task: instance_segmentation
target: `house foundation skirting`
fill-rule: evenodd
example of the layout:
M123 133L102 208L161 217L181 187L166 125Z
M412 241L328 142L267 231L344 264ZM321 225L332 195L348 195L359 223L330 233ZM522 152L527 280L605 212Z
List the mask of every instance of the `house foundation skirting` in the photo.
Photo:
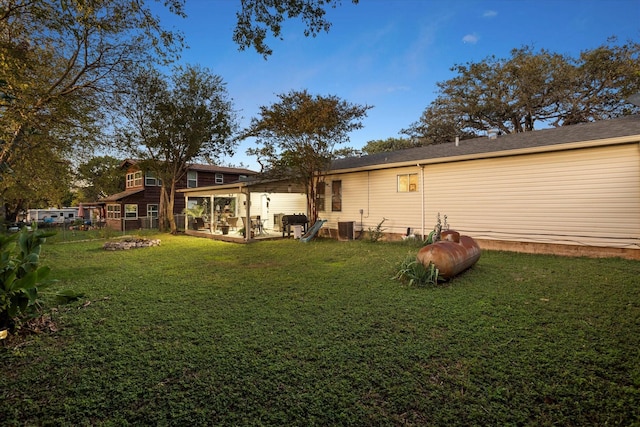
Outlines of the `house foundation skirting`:
M640 249L604 247L594 246L569 245L542 243L492 240L474 238L479 245L481 249L535 254L542 254L577 257L604 258L610 258L617 257L634 260L640 260ZM338 229L322 229L320 234L323 237L338 239ZM398 241L404 238L404 234L392 233L384 233L383 240L388 241ZM356 234L356 239L366 239L368 235L366 231L361 235L358 230Z
M488 240L476 239L481 249L492 250L510 251L515 252L537 254L545 254L576 257L607 258L618 257L626 259L636 260L640 260L640 249L617 248L607 247L586 246L523 242Z

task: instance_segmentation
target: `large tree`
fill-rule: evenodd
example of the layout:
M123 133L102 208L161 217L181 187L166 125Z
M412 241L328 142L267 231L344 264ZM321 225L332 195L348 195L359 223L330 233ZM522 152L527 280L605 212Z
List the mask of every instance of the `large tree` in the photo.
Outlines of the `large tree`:
M312 221L317 220L316 190L323 180L333 158L335 147L349 141L349 133L362 127L362 120L371 106L353 104L332 95L328 96L312 95L304 90L278 95L279 101L269 106L260 106L260 118L252 118L250 125L243 133L244 138L254 137L257 147L247 150L247 154L256 156L266 176L271 176L290 179L305 186L306 190L308 210Z
M421 119L402 132L414 137L421 138L425 144L451 141L457 136L463 139L481 134L490 129L497 129L504 134L531 131L541 124L559 126L605 119L640 111L626 102L625 98L640 90L640 43L631 42L615 46L615 39L610 39L611 45L604 45L592 50L583 51L577 59L543 50L535 52L529 46L513 50L509 59L499 59L493 56L480 62L453 66L457 76L449 80L438 83L439 95L425 110Z
M90 149L100 142L104 119L113 103L113 94L123 87L123 74L134 64L164 63L175 58L182 47L180 35L162 28L158 19L142 1L120 0L3 0L0 4L0 195L10 197L10 186L25 182L24 178L30 175L29 165L46 164L53 159L68 159L77 150ZM182 15L182 0L166 0L164 4L177 14ZM33 203L46 199L51 193L47 191L42 194L27 192L25 187L24 195L31 194ZM64 162L66 167L65 176L71 173L72 163ZM47 170L35 170L36 175L45 175ZM11 170L16 176L8 176Z
M164 30L158 20L142 2L125 0L5 0L0 8L0 73L2 77L2 115L0 121L1 140L0 161L14 165L23 157L30 154L33 146L45 142L51 145L50 138L32 138L33 135L50 134L59 129L65 138L56 138L56 142L70 144L81 142L86 144L95 133L96 127L110 95L122 86L122 75L132 64L149 63L173 59L181 46L181 39L178 34ZM182 14L182 0L165 1L175 13Z
M168 228L175 234L177 227L173 212L177 183L184 177L191 162L200 159L217 160L220 156L232 154L236 143L233 137L237 128L237 120L222 77L213 74L208 69L196 66L175 67L171 76L167 78L154 69L141 70L132 81L131 88L121 99L123 119L119 126L117 145L130 156L139 160L142 167L150 170L162 181L159 214L160 229L164 231Z

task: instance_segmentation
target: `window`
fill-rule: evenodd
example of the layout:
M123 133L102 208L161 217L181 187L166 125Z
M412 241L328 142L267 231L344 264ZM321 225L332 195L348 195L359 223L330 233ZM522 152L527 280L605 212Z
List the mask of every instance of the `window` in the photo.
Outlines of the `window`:
M138 205L136 204L125 204L124 210L125 212L125 219L137 219L138 215Z
M224 182L224 178L223 174L219 173L216 173L215 176L215 184L223 184Z
M337 211L341 211L342 208L341 203L341 181L337 180L339 181L332 181L332 211L336 212Z
M118 204L110 204L106 206L107 210L107 219L120 219L121 217L121 206Z
M145 172L145 186L161 186L161 180L156 178L154 173L149 171Z
M188 171L187 174L187 186L188 188L192 188L197 187L197 171Z
M318 182L316 186L316 207L317 211L324 211L325 209L325 183L323 180L322 182Z
M397 176L397 192L414 192L418 191L418 174L405 174Z
M143 183L142 178L142 174L141 170L136 172L128 173L126 176L126 187L128 188L142 186Z
M159 218L158 217L158 211L159 213L158 205L156 204L147 204L147 217Z

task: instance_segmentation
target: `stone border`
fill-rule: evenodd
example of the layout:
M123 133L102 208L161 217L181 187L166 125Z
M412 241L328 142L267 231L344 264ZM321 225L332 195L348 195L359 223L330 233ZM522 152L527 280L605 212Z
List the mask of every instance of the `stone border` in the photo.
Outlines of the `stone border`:
M103 249L113 251L119 250L127 250L131 249L147 247L160 246L160 239L130 238L127 238L116 241L109 241L103 244Z

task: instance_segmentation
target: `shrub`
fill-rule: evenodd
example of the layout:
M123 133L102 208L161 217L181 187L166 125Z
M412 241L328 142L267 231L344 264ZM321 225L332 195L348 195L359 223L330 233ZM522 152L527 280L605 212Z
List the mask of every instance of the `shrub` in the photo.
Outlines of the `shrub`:
M13 333L21 320L38 311L38 291L50 285L54 281L44 281L51 271L48 266L40 266L40 253L42 244L54 233L40 230L29 231L25 228L15 235L0 235L0 330L8 330Z

